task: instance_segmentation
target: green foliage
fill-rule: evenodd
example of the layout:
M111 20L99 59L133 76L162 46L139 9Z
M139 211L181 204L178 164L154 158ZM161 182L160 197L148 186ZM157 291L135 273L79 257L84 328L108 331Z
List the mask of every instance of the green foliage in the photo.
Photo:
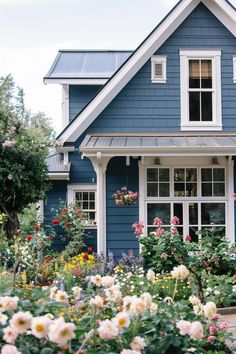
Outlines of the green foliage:
M19 219L21 232L31 233L35 225L39 224L41 222L37 213L37 205L33 203L32 203L27 206L29 207L24 208L20 214L18 215Z
M65 235L62 236L62 240L67 241L67 244L63 252L63 256L67 259L71 257L75 256L82 252L86 247L83 241L84 229L83 222L84 218L83 213L79 206L76 204L71 204L67 206L61 204L57 210L56 210L54 219L52 220L52 224L60 226L64 231Z
M1 161L0 170L0 212L5 212L8 216L8 220L5 226L8 239L12 239L13 235L16 231L18 224L16 214L20 212L31 203L34 203L43 198L50 186L48 176L47 167L45 159L48 154L48 150L51 145L52 129L49 121L42 112L33 115L25 109L24 102L24 94L22 89L18 89L18 94L15 93L15 85L12 77L10 75L4 78L0 78L0 157Z

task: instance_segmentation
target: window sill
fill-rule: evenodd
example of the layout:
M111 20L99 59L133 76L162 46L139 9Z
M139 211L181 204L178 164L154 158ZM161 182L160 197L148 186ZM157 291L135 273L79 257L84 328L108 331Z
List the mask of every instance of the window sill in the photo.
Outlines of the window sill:
M166 83L167 81L167 79L161 79L163 80L159 79L151 79L151 82L156 84L161 83Z
M209 124L208 122L208 125L192 124L191 125L189 124L181 125L181 131L197 131L195 130L202 131L222 131L222 125Z
M87 229L97 229L97 225L89 225L87 224L82 226L84 227L82 228Z

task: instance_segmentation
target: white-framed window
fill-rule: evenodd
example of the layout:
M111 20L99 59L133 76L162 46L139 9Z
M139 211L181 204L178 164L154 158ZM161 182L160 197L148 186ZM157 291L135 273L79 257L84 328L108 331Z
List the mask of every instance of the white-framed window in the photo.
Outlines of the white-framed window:
M181 102L181 130L222 130L221 96L221 50L180 50L180 80Z
M233 82L236 83L236 56L233 56Z
M96 207L97 203L96 198L96 192L97 188L96 185L92 184L77 184L75 185L68 185L68 204L73 203L77 203L80 207L83 213L84 221L84 226L89 228L98 226L97 225L96 218L96 212L97 208Z
M167 59L166 56L160 56L156 55L151 57L151 81L154 83L166 83L167 79L166 68L166 63Z
M227 214L227 205L228 201L226 183L226 166L205 166L189 167L145 166L145 174L144 178L145 184L144 211L146 228L146 232L154 231L153 221L155 217L160 217L164 223L163 228L170 228L170 219L174 216L179 217L180 223L178 226L178 230L183 236L190 235L196 242L198 238L195 231L206 229L211 229L218 232L223 236L226 236Z

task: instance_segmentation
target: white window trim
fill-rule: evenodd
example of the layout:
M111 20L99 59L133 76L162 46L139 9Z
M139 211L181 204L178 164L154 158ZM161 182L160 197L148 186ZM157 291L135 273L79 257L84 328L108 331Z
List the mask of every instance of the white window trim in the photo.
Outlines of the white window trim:
M156 168L156 165L146 164L144 162L139 164L139 189L140 193L139 208L139 220L144 221L145 228L144 229L144 233L147 234L147 203L158 201L160 203L164 202L168 203L187 202L192 202L196 203L201 202L211 202L213 203L217 201L226 203L226 216L225 214L226 222L226 239L230 242L234 242L235 233L234 224L234 201L232 197L234 189L233 170L234 170L233 163L231 161L226 164L220 164L219 168L225 168L225 197L201 197L199 193L200 193L201 183L199 178L201 168L212 168L212 165L204 164L197 165L198 173L198 197L163 197L159 198L151 197L147 197L146 192L147 180L146 176L146 172L147 168ZM184 163L177 165L169 165L164 164L160 167L170 168L170 178L173 182L173 175L174 168L191 168L191 167L195 168L197 166L185 166ZM171 185L171 195L173 195L173 183ZM183 229L184 233L188 230ZM140 251L141 253L141 246Z
M167 58L166 56L162 56L156 55L151 57L151 79L152 83L165 83L167 82L166 65ZM162 66L162 70L163 76L159 78L155 76L155 64L161 64Z
M233 56L233 82L236 83L236 56Z
M180 50L180 78L181 112L181 129L182 131L186 130L191 131L199 130L204 131L211 131L213 130L218 131L222 130L222 118L221 95L221 51L212 49L213 50ZM212 59L212 71L213 97L213 101L212 110L213 118L212 122L189 122L189 112L188 87L188 65L189 59Z
M67 186L67 201L68 205L72 203L74 203L74 194L76 191L80 191L84 192L89 191L94 191L95 193L95 212L97 215L97 204L97 185L95 184L71 184ZM97 227L97 225L84 225L84 228L91 229L96 229Z

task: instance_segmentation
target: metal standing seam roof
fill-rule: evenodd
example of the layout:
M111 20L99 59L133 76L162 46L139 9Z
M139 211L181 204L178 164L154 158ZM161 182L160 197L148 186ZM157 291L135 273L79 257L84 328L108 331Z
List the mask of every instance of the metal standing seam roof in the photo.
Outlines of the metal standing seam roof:
M80 146L80 151L85 154L100 152L109 154L116 153L128 154L130 152L135 152L139 155L146 152L149 153L168 153L166 152L186 154L195 152L199 152L203 154L210 152L222 155L228 154L231 155L236 154L236 135L204 135L200 136L198 135L194 136L168 135L140 135L135 136L131 135L121 136L115 135L104 135L87 135Z
M119 50L115 51L103 50L59 50L58 54L53 64L49 71L44 78L44 80L53 79L80 79L103 78L107 79L111 77L114 73L127 59L131 55L133 51L125 51Z
M71 163L68 163L66 166L64 163L62 154L55 154L50 156L46 159L46 160L48 168L48 172L51 173L68 173L70 170Z

